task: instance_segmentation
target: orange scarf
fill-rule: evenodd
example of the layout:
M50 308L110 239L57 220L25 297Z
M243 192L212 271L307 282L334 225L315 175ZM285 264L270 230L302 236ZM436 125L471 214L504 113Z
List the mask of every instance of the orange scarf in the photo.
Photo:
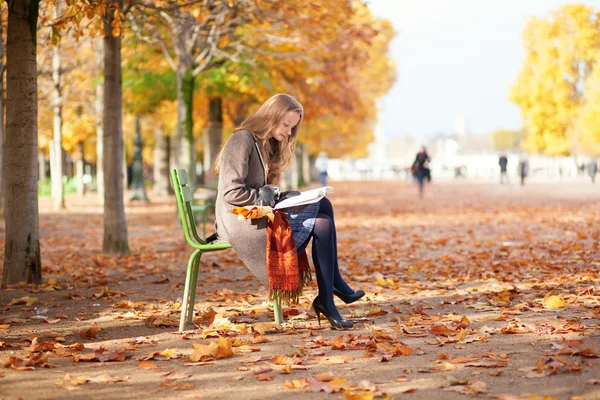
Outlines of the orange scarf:
M275 210L273 219L268 221L267 226L267 239L266 243L267 269L270 286L270 296L271 300L280 299L290 304L297 304L305 284L311 280L311 273L305 249L298 253L297 252L292 232L287 215L284 211Z

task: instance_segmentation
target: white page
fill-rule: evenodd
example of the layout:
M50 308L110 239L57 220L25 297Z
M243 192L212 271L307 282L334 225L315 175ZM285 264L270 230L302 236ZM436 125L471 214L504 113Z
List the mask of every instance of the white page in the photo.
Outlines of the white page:
M301 192L300 195L288 198L276 204L274 208L275 210L294 206L310 204L318 201L324 197L327 193L332 191L334 189L330 186L322 187Z

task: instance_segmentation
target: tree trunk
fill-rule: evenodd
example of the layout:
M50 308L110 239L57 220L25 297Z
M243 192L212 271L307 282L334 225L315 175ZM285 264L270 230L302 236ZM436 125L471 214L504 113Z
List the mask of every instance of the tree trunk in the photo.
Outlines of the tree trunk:
M156 125L155 134L156 141L154 154L153 177L154 182L153 187L153 192L155 196L167 196L173 193L170 183L169 167L170 145L170 138L168 135L164 135L161 125Z
M297 190L299 185L299 173L300 169L298 153L298 149L296 148L292 156L292 162L290 168L290 178L291 180L290 184L292 190Z
M53 83L52 98L53 122L53 143L51 146L51 152L50 157L51 165L50 169L51 175L51 193L53 209L57 211L65 208L64 192L63 185L63 157L62 134L62 103L61 70L60 44L57 43L52 49L53 53L52 62L52 79ZM54 6L53 13L54 18L58 18L57 6Z
M190 68L183 71L177 71L177 127L175 148L176 160L176 168L186 168L191 185L194 185L196 181L195 175L195 149L193 131L193 105L194 77Z
M213 171L214 163L222 144L223 115L222 104L222 99L219 97L214 97L209 99L209 118L208 127L205 132L204 155L204 184L212 186L216 186L217 178Z
M37 187L38 176L37 161L38 146L37 137L37 89L36 36L39 5L38 0L9 0L8 5L7 60L7 114L4 167L5 175L5 225L6 229L2 286L23 282L38 284L42 281L39 234L39 217Z
M77 152L78 154L76 164L76 172L77 190L77 194L82 197L83 197L85 193L84 172L85 165L84 150L84 142L80 140L77 144Z
M311 183L310 170L310 162L308 148L308 144L303 144L301 145L302 155L302 181L304 185L307 185Z
M3 39L4 35L3 29L4 21L0 14L0 217L4 217L4 179L3 160L4 148L5 124L4 126L5 119L4 86L4 72L5 68L4 59L5 48Z
M123 157L122 112L121 61L121 36L113 37L111 33L111 25L114 14L113 7L123 8L123 0L110 1L104 21L104 70L105 74L104 85L104 109L103 118L104 138L103 142L104 146L103 159L105 197L104 198L104 226L103 249L104 253L116 253L125 254L129 252L126 221L124 209L123 186Z
M96 136L97 140L96 145L96 181L98 197L100 206L104 204L104 180L103 157L103 145L104 141L103 136L104 136L103 125L103 94L104 92L103 83L99 83L96 87L96 96L94 108L95 108L96 120Z

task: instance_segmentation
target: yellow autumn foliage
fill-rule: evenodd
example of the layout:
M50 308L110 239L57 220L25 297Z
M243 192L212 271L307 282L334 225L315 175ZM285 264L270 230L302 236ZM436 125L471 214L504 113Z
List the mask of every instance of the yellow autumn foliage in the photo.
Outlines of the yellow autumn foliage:
M522 34L526 55L520 74L511 88L510 99L520 107L526 135L524 146L528 150L553 155L565 155L581 152L585 140L594 140L595 136L585 133L600 128L600 120L594 123L590 117L593 113L593 106L587 104L595 97L589 93L588 87L594 66L600 58L600 10L582 4L566 5L550 14L547 18L531 18ZM588 111L588 116L584 123L581 119L582 108L587 105Z

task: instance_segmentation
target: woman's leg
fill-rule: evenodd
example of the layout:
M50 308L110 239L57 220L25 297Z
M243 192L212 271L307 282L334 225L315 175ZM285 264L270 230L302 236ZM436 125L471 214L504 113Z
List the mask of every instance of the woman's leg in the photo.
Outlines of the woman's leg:
M312 250L312 256L316 274L319 294L319 301L329 316L334 319L338 320L342 319L335 305L333 298L333 292L335 272L334 231L333 222L329 216L321 213L317 215L315 226L313 231Z
M320 200L320 205L318 213L327 215L331 220L333 231L333 239L334 261L334 287L338 290L344 294L349 295L353 294L354 290L344 281L339 270L337 247L337 237L332 203L325 197Z

